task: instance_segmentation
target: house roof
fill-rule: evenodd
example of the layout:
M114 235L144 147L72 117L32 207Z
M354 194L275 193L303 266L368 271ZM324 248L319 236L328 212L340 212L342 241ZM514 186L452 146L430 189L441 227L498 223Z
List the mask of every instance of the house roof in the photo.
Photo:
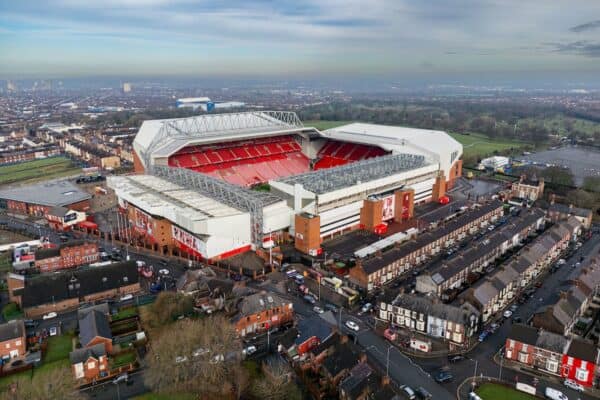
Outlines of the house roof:
M471 309L468 310L460 307L433 301L431 297L413 295L411 294L400 294L392 303L392 305L438 318L466 325L469 325L469 321L474 317L476 321L479 317L479 313Z
M278 307L286 307L291 305L291 303L273 293L263 293L261 292L244 297L240 303L238 316L234 319L238 320L243 317L249 316L260 312Z
M25 336L25 329L23 320L13 320L6 323L0 325L0 342L1 342Z
M563 214L568 214L585 218L588 218L592 214L592 210L588 209L581 208L575 207L571 207L567 205L559 203L554 203L549 206L549 211L562 213Z
M324 359L321 367L331 376L337 376L341 371L349 369L356 365L359 360L359 353L347 342L345 343L340 343L334 346L334 352Z
M568 349L566 353L569 356L596 364L598 361L598 347L594 344L588 341L578 338L572 339Z
M297 328L299 333L295 341L295 345L300 345L312 337L317 337L321 343L322 342L332 335L333 330L330 325L326 322L318 315L315 315L308 318L299 320L297 324Z
M526 325L522 324L513 324L509 333L508 338L519 342L532 345L536 345L538 338L538 329L531 326Z
M348 376L340 382L339 389L345 393L345 398L352 399L358 398L374 379L371 378L376 378L375 373L371 366L365 362L361 362L352 368Z
M0 190L0 198L15 201L48 206L65 206L87 200L93 197L88 193L80 189L72 183L68 181L56 181L54 182L46 182L9 189Z
M108 339L112 339L112 334L107 316L98 310L93 310L86 314L83 318L79 320L79 335L80 341L83 346L87 346L94 338L99 337Z
M538 334L538 338L536 344L537 347L545 349L556 353L563 354L570 340L561 335L547 331L541 330Z
M98 267L86 267L73 271L68 271L46 275L41 275L25 280L25 286L22 292L22 302L23 308L32 307L73 298L79 298L90 294L107 291L140 282L137 267L134 261L129 261Z
M91 357L98 359L102 356L107 355L106 348L104 343L100 343L90 347L86 347L74 350L69 355L69 357L71 364L76 364L84 362Z

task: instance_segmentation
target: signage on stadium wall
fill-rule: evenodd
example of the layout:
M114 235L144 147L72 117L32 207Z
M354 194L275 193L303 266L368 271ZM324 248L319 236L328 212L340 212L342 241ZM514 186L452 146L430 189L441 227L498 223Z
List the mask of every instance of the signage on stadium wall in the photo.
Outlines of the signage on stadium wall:
M197 253L203 257L205 257L207 253L206 250L206 244L195 236L184 230L172 224L172 236L178 243L184 247Z
M408 213L410 206L410 194L406 193L402 195L402 212L403 216Z
M152 220L151 216L140 210L135 207L134 212L135 219L134 224L136 229L142 233L152 235Z
M389 220L394 218L395 202L395 197L393 194L391 195L383 198L382 201L383 205L382 210L383 211L382 220L385 221Z

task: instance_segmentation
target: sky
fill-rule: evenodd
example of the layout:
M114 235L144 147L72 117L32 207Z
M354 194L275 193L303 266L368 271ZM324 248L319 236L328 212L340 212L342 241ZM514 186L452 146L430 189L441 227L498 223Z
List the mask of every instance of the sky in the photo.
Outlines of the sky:
M464 74L548 74L576 79L580 75L600 73L600 1L588 0L295 0L270 1L233 0L0 0L0 78L114 76L228 76L232 77L391 76L449 76Z

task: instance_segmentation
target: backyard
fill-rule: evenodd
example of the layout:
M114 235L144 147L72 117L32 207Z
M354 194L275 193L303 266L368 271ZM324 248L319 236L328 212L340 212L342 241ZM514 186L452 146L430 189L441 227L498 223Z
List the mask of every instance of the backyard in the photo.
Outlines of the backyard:
M490 383L486 383L479 387L475 392L484 400L503 400L507 399L514 400L534 400L537 398L530 395L502 385Z
M110 358L110 368L113 369L133 363L137 360L137 356L135 351L127 351Z

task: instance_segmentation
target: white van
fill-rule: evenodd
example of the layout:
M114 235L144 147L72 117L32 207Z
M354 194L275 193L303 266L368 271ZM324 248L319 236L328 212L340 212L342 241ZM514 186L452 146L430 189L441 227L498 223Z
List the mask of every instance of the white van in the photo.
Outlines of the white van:
M546 387L545 392L545 397L546 399L557 400L569 400L567 396L565 394L558 390L548 387Z

